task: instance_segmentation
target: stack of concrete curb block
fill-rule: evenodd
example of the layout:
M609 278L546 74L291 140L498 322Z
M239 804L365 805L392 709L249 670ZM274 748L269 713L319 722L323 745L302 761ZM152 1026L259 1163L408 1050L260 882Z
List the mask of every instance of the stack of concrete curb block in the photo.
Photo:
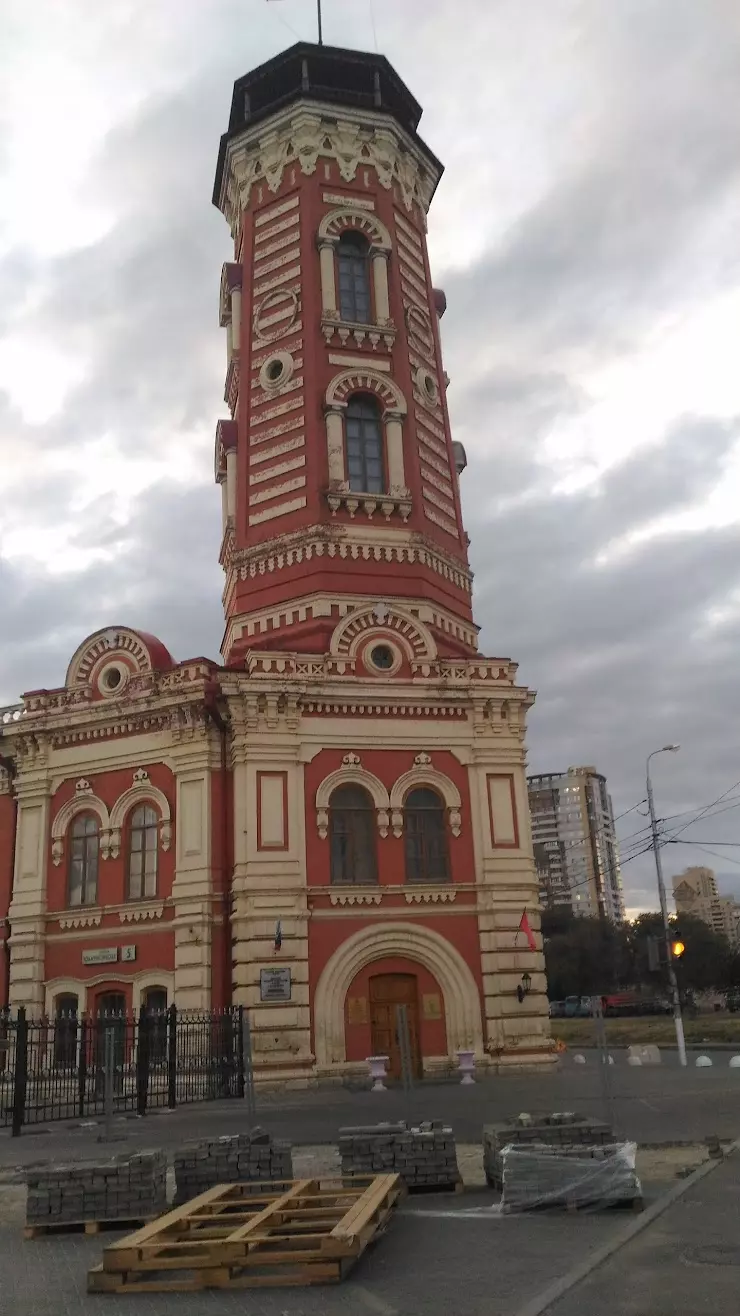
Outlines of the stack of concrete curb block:
M339 1135L342 1175L397 1173L409 1188L449 1188L461 1184L461 1178L457 1163L456 1150L453 1129L440 1121L427 1121L411 1128L404 1122L341 1128Z
M247 1133L188 1143L175 1152L174 1161L176 1185L175 1204L184 1203L209 1188L219 1184L255 1181L255 1193L264 1181L289 1181L293 1178L292 1155L289 1142L273 1140L269 1133L258 1127Z
M635 1169L635 1145L616 1142L612 1129L605 1123L569 1113L534 1118L525 1115L509 1125L485 1126L484 1131L484 1166L488 1184L502 1190L504 1209L523 1210L546 1205L565 1205L571 1207L590 1205L606 1206L622 1202L636 1202L642 1195Z
M28 1226L115 1220L137 1220L156 1216L167 1210L166 1182L167 1162L164 1152L145 1152L126 1159L120 1158L100 1163L85 1163L72 1166L58 1166L30 1172L27 1177L28 1192L26 1221Z
M525 1116L511 1123L483 1126L484 1169L488 1185L501 1190L503 1184L503 1150L509 1146L524 1147L529 1145L601 1147L615 1142L613 1130L606 1123L568 1112L542 1116Z

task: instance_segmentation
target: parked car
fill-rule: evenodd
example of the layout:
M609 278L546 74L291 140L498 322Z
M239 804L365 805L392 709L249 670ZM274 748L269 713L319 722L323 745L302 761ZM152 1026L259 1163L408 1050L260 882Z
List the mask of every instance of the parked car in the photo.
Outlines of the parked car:
M566 1012L564 1001L560 1000L561 1001L551 1001L549 1004L549 1012L550 1018L561 1018L565 1016Z
M727 993L726 998L726 1008L732 1013L740 1011L740 990L732 990Z
M591 996L567 996L564 1003L566 1017L591 1017L592 1011Z

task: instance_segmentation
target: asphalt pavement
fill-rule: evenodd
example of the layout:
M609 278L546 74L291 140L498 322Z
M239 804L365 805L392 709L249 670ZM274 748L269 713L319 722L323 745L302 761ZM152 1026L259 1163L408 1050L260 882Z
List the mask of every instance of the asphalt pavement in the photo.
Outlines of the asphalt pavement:
M732 1140L740 1130L740 1069L730 1070L725 1056L708 1069L680 1068L669 1056L661 1066L631 1069L621 1056L605 1075L592 1053L580 1067L568 1053L558 1071L545 1074L510 1074L488 1077L467 1088L457 1083L426 1083L415 1087L409 1099L398 1089L380 1093L339 1088L258 1095L257 1121L271 1132L298 1145L336 1143L340 1126L391 1120L442 1118L452 1125L458 1143L480 1143L483 1124L503 1121L524 1111L532 1113L569 1110L608 1119L619 1136L644 1144L672 1141L698 1142L710 1135ZM192 1138L224 1135L242 1130L248 1125L244 1103L229 1101L180 1108L174 1112L153 1111L142 1119L126 1115L116 1119L112 1128L117 1140L109 1145L111 1153L145 1147L172 1147ZM6 1129L0 1135L0 1173L41 1162L98 1157L107 1145L97 1140L104 1132L102 1124L28 1125L15 1140Z

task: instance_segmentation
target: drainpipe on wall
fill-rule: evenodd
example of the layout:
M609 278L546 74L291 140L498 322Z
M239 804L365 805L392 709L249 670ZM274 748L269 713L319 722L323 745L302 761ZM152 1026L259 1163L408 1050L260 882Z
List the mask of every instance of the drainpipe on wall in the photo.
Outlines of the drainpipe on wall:
M9 898L9 907L13 900L18 816L18 800L14 784L17 771L15 760L11 757L0 754L0 767L4 769L8 775L10 791L13 803L12 840L10 858L11 872ZM9 947L11 931L9 917L6 920L6 931L3 946L3 974L2 997L6 1007L9 1003L10 979L10 951Z
M229 728L218 707L217 699L221 689L214 680L205 690L205 711L220 733L221 767L221 858L223 914L223 949L222 982L225 1006L231 1005L232 999L231 909L231 896L232 874L227 858L229 851L229 814L227 784L227 740Z

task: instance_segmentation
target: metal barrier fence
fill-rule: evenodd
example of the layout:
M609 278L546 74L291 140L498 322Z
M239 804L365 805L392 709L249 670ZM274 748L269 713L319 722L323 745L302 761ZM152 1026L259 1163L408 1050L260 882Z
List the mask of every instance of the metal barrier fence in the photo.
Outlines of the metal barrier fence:
M111 1098L114 1113L130 1111L143 1116L149 1107L175 1107L181 1104L248 1096L253 1106L253 1083L249 1021L242 1006L218 1012L180 1012L174 1004L161 1014L142 1009L138 1016L104 1015L29 1019L22 1007L15 1018L0 1012L0 1127L11 1127L15 1137L24 1125L110 1114Z

